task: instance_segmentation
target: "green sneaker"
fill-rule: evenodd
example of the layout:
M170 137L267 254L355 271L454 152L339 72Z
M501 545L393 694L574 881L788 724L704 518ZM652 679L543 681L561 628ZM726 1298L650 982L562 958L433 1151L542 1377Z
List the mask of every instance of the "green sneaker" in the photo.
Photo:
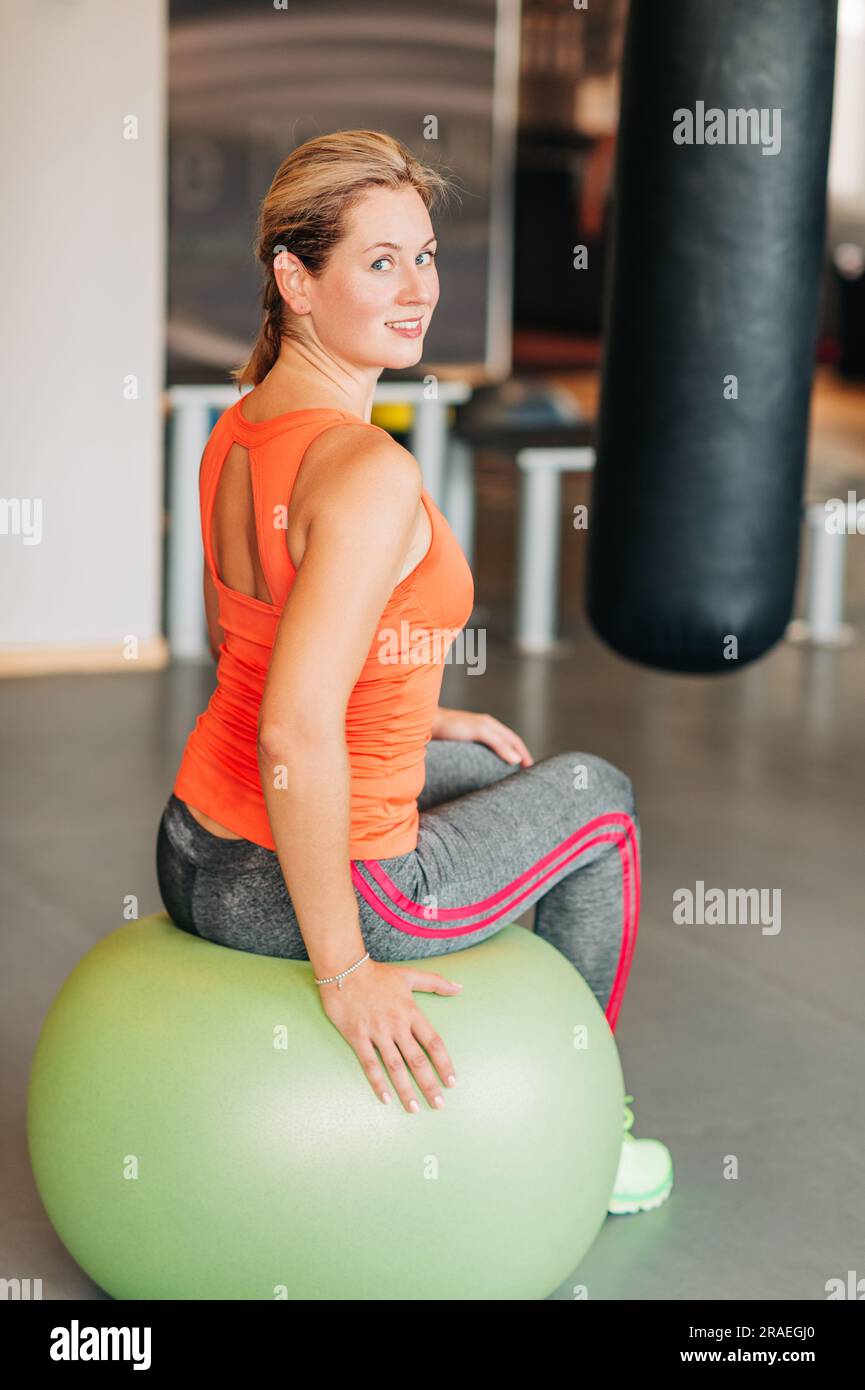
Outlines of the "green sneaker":
M634 1121L634 1115L629 1104L635 1098L631 1095L625 1095L624 1132L619 1164L608 1208L610 1214L631 1214L656 1208L668 1198L673 1186L673 1167L671 1155L666 1145L656 1139L637 1139L629 1133Z

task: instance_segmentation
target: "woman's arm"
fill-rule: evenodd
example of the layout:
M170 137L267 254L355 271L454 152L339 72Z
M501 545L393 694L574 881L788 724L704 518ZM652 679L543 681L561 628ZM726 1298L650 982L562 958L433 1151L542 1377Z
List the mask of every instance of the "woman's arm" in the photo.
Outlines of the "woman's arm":
M440 1082L455 1083L454 1064L443 1041L414 1001L415 990L454 996L461 986L432 971L364 958L365 950L349 857L351 785L345 726L347 703L367 657L392 590L414 563L422 481L416 460L392 440L361 425L341 425L325 432L323 455L313 443L313 458L307 457L303 507L306 541L295 579L281 616L262 699L258 733L261 782L279 859L315 977L331 977L362 961L341 983L322 983L322 1009L356 1054L372 1089L384 1104L389 1101L388 1074L406 1111L419 1109L411 1080L415 1079L431 1106L443 1104Z
M381 615L398 578L417 523L422 481L418 464L407 451L360 426L342 426L337 463L331 453L319 476L313 475L306 544L294 584L283 608L260 709L258 741L261 782L277 854L316 977L336 975L365 954L350 867L350 770L345 731L347 703L370 649Z

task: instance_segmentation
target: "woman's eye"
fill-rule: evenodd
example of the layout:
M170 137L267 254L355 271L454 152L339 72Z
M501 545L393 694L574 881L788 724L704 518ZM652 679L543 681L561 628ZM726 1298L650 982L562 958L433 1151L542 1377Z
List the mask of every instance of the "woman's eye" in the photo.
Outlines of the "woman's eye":
M387 256L376 259L371 265L371 269L375 270L386 263L393 263L392 258ZM425 250L416 256L416 261L425 256L431 258L427 265L435 258L436 252L431 250Z

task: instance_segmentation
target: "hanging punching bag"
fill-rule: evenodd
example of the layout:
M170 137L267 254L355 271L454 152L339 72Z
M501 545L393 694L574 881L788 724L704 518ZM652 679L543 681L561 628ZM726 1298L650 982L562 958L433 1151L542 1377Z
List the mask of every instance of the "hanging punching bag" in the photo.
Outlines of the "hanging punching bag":
M825 226L826 183L834 68L836 0L632 0L624 53L609 275L605 289L605 337L595 474L588 528L588 613L595 632L621 654L651 667L680 672L729 672L761 656L783 635L793 604L800 533L801 503Z

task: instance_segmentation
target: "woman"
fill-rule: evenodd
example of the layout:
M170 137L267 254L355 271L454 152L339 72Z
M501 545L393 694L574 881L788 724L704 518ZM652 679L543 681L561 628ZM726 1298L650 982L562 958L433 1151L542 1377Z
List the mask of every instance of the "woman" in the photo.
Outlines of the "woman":
M568 751L535 763L520 737L492 716L438 707L444 656L473 609L473 577L444 517L425 491L416 459L369 419L380 371L416 365L439 294L430 211L448 183L385 133L341 131L307 141L281 164L260 210L257 255L265 271L264 322L251 359L234 376L255 386L219 419L205 450L200 472L206 613L218 669L216 691L191 734L158 833L157 866L164 905L179 927L232 948L310 961L325 1013L354 1050L377 1097L389 1103L388 1076L406 1110L418 1110L410 1072L430 1105L443 1106L441 1083L455 1085L455 1070L445 1044L413 999L413 990L455 995L461 987L441 975L398 965L398 961L456 951L482 941L536 904L535 930L564 953L589 983L614 1028L634 948L639 906L639 839L631 785L626 775L596 756ZM627 1134L634 1114L626 1107L622 1155L610 1211L635 1211L658 1205L669 1194L673 1172L665 1145Z

